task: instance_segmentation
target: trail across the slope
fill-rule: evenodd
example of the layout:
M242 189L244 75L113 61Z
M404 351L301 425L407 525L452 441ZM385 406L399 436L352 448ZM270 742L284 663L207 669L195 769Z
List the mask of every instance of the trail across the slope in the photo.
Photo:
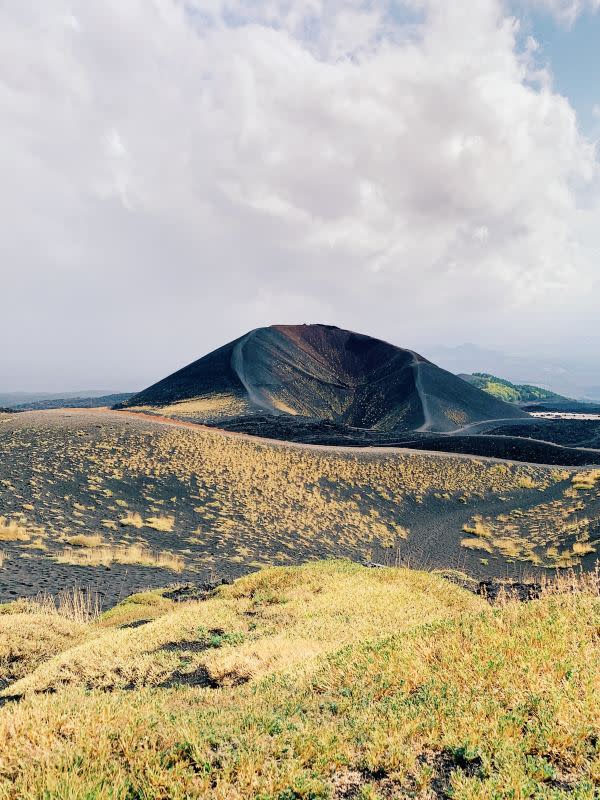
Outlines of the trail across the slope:
M262 408L272 409L256 392L246 375L244 349L249 340L256 334L254 330L240 340L233 349L231 357L231 366L245 389L251 402Z
M471 434L476 434L493 424L504 423L515 424L515 423L528 425L538 421L534 418L523 417L517 420L512 416L511 418L496 418L470 423L460 428L458 428L452 431L444 432L444 435L451 436L461 435L466 433Z
M413 358L412 364L415 378L415 386L420 399L423 411L424 419L423 425L416 429L416 432L426 432L431 431L432 425L432 417L428 406L427 397L422 385L420 367L420 363L417 355L414 351L410 351Z

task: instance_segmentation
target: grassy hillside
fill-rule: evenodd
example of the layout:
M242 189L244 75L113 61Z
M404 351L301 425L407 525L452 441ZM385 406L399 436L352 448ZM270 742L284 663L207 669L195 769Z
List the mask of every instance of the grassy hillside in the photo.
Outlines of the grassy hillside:
M568 399L549 390L536 386L527 384L519 385L487 373L475 373L460 376L469 383L503 401L515 404L545 400L566 400Z
M207 601L175 605L159 591L131 598L97 620L71 619L31 603L5 606L0 617L0 669L12 675L4 696L24 695L0 708L0 798L113 800L207 798L218 800L320 800L453 797L462 800L501 798L592 798L600 780L599 640L600 608L596 578L576 592L551 593L526 605L508 601L495 608L436 575L397 569L368 570L346 562L324 562L297 568L270 568L218 589ZM136 619L154 620L133 628Z

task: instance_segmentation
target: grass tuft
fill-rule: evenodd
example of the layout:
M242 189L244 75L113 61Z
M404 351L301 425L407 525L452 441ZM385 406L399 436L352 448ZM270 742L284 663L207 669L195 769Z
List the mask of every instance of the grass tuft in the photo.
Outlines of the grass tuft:
M4 516L0 516L0 541L27 541L30 539L30 535L25 527L14 520L9 520Z
M28 613L62 617L81 624L95 621L100 617L102 605L101 597L98 593L89 589L83 589L79 587L73 587L72 589L59 592L56 596L43 592L31 599L24 601L24 607Z
M115 546L109 545L84 549L65 548L55 559L60 563L81 566L104 566L108 567L112 564L132 564L171 570L175 572L182 572L185 566L185 561L180 555L166 551L155 551L140 544L134 544L129 546Z
M128 512L125 516L120 519L120 524L124 526L130 526L139 529L143 527L144 523L142 518L140 514L136 512Z
M145 524L149 527L162 532L172 532L175 520L173 516L154 516L147 519Z
M76 535L65 537L65 541L69 544L76 547L97 548L103 544L103 537L98 534L80 534Z

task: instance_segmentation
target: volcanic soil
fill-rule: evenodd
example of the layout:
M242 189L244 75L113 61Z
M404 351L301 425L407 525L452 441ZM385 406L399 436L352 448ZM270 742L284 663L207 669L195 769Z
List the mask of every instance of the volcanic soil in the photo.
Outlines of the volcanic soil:
M327 447L270 441L185 423L123 412L94 409L28 412L0 417L0 601L78 586L99 590L107 607L141 588L190 583L199 584L240 575L266 565L292 565L319 558L347 557L355 561L457 571L478 579L489 577L521 577L569 566L593 566L600 534L600 472L391 448Z

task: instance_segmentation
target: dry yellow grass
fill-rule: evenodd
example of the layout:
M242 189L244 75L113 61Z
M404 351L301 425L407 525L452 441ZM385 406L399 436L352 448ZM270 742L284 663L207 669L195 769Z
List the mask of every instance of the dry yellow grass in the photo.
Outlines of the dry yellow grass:
M350 564L329 562L301 568L263 571L223 588L210 600L174 609L139 629L103 630L97 622L84 626L84 642L76 630L59 631L48 655L30 651L31 671L4 693L26 693L25 699L0 709L0 799L7 800L58 798L97 800L195 798L205 800L320 800L454 797L458 800L595 800L600 776L600 708L597 701L600 665L598 576L564 578L562 585L547 586L543 599L524 604L505 600L497 609L438 577L402 570L365 570ZM164 599L140 597L140 603L161 605ZM55 652L59 636L65 636L64 652ZM116 625L125 605L112 611Z
M588 541L581 541L573 543L573 552L577 555L583 555L590 554L596 552L596 545Z
M471 524L465 524L463 527L463 531L477 537L488 538L492 536L492 529L487 525L486 525L481 516L476 516Z
M5 614L20 613L27 613L39 616L43 614L51 616L58 616L77 623L84 623L96 621L100 616L102 607L100 596L94 591L76 586L70 589L62 590L55 596L43 591L33 597L21 599L11 603L0 606Z
M112 608L104 612L98 621L98 625L103 628L111 628L129 624L140 620L147 621L163 616L177 607L173 600L163 596L165 590L148 590L128 597Z
M582 471L575 474L572 479L573 488L577 490L588 490L593 489L600 480L600 469L593 469L595 470Z
M144 522L140 514L136 512L128 512L125 516L120 518L120 524L124 526L130 526L139 529L144 526Z
M526 475L520 478L518 482L519 488L525 489L529 489L544 488L539 483L530 476Z
M48 549L46 543L43 538L38 538L28 543L23 545L24 548L34 550L40 551L44 551Z
M31 538L25 526L24 526L15 520L10 520L3 516L0 516L0 541L27 541Z
M461 546L470 549L483 550L489 553L493 552L492 551L492 547L485 539L477 537L471 538L466 538L461 539Z
M173 608L174 603L162 597L160 592L149 592L131 596L119 606L101 615L101 600L97 593L76 587L59 593L56 597L43 593L32 598L22 599L0 606L0 678L9 681L15 681L36 669L41 663L77 644L88 642L104 633L106 629L134 621L141 618L146 619L164 614Z
M94 635L94 625L89 625L99 618L100 604L98 595L76 588L70 591L62 592L55 598L43 593L32 599L23 599L10 604L0 605L0 678L6 681L13 681L22 677L53 656Z
M248 403L243 400L232 395L224 394L214 394L206 397L192 399L160 407L146 406L140 406L132 409L146 413L157 414L172 417L178 417L202 420L215 420L227 416L242 414L248 410Z
M37 614L27 611L22 613L0 614L0 676L7 681L18 680L37 666L76 643L85 639L89 634L87 626L56 615L52 617L42 612Z
M273 540L280 542L293 537L295 548L318 548L321 553L333 553L341 547L361 549L366 554L373 543L390 548L408 534L402 518L405 504L421 500L429 493L442 491L449 501L475 494L498 493L517 489L525 477L530 476L537 487L548 486L551 480L548 470L522 466L502 465L471 460L422 455L346 453L260 442L211 431L164 428L160 435L140 438L140 447L133 447L118 468L158 480L172 476L186 483L200 475L202 479L197 485L196 506L201 528L221 532L223 540L235 538L241 540L257 562ZM334 549L330 534L337 531Z
M175 521L174 516L165 516L159 515L157 516L147 518L145 524L149 527L162 532L172 532Z
M505 556L509 558L515 558L519 556L522 550L521 543L510 537L499 537L492 540L493 546Z
M140 544L135 544L128 546L116 546L110 545L81 549L65 548L60 554L55 557L57 562L82 566L109 566L114 563L121 564L132 564L150 567L155 567L180 572L184 569L184 559L179 555L166 551L154 551Z
M513 509L494 518L477 515L462 529L474 536L482 536L492 549L490 553L510 560L530 562L536 566L550 568L574 566L581 563L582 558L595 552L595 544L591 539L591 534L600 522L600 518L593 504L587 506L579 492L569 486L563 492L561 497L537 504L525 509ZM591 479L588 473L577 473L573 481L580 479L587 484ZM467 548L475 545L466 544L464 539L461 544ZM574 536L575 542L570 544Z
M192 673L202 667L211 682L222 685L246 681L276 670L287 669L302 662L305 666L316 657L350 642L401 630L466 611L483 610L486 606L483 601L438 577L402 569L368 570L346 562L326 562L299 568L271 568L248 576L218 590L213 598L200 603L187 604L139 629L110 631L42 666L25 681L11 686L11 692L47 691L68 684L103 687L156 685L170 678L181 665L179 650L161 651L167 644L179 641L200 644L215 631L224 631L225 644L234 637L236 647L199 647L186 654L186 672Z
M103 537L98 534L77 534L79 535L67 536L65 537L65 541L69 544L76 547L97 548L103 544Z

